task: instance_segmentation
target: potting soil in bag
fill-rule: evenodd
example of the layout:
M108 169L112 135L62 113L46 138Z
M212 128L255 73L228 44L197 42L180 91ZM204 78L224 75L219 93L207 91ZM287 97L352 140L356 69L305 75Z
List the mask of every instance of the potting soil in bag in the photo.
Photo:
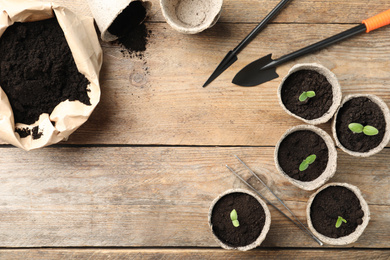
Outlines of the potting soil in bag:
M0 137L4 142L9 143L27 150L43 147L64 140L88 119L100 99L99 74L102 63L102 52L91 17L79 17L67 9L48 3L29 1L20 1L0 0Z
M42 113L46 113L50 114L59 103L66 100L72 101L77 100L86 105L91 105L87 92L87 87L89 83L85 76L78 71L67 43L62 30L55 18L51 19L26 23L16 23L8 28L0 39L0 85L6 94L8 98L14 114L15 123L21 123L29 125L37 121ZM15 129L20 135L23 129Z

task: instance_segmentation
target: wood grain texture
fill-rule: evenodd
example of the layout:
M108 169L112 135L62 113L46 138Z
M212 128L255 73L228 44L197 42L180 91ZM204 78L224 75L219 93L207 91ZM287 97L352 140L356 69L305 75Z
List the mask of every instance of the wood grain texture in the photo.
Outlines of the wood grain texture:
M322 64L335 73L341 84L343 95L361 93L369 93L376 94L389 104L390 100L390 91L387 85L390 80L389 65L390 48L387 44L390 40L389 27L367 35L363 34L314 54L278 67L279 78L265 84L251 88L241 88L230 83L236 72L254 59L270 53L276 58L349 28L352 25L316 25L294 24L294 34L290 24L272 24L251 44L239 55L239 60L216 80L206 88L201 87L205 80L228 50L244 37L250 26L245 24L226 25L218 24L210 30L201 35L184 35L173 32L163 24L147 24L152 33L147 50L142 59L125 56L121 53L121 48L113 44L103 42L104 56L104 63L101 75L102 91L101 102L88 122L69 138L69 143L78 144L152 144L175 145L243 145L266 146L275 145L280 136L289 128L302 122L286 114L278 103L276 91L283 77L295 63L317 62ZM329 129L329 125L325 125L325 129Z
M365 19L377 14L388 9L387 0L376 0L372 1L356 0L347 0L343 1L335 0L302 0L300 1L291 1L272 22L283 23L358 23ZM277 0L257 1L259 0L242 0L238 1L230 0L224 0L222 12L219 22L224 23L258 23L281 1ZM91 16L87 0L43 0L43 2L53 2L66 7L79 14ZM152 4L152 9L150 12L148 20L154 22L165 22L160 7L159 0L149 0Z
M0 258L13 260L24 259L37 259L41 260L64 259L90 259L99 260L108 259L112 260L127 259L137 260L140 259L168 259L172 260L187 259L221 259L225 260L230 259L246 260L255 259L275 259L279 260L300 259L338 259L342 260L346 259L367 260L365 259L387 260L390 256L390 252L383 250L350 250L346 251L336 250L288 250L258 249L247 252L230 251L219 249L32 249L14 250L10 249L8 250L0 250Z
M237 71L255 59L270 53L276 58L352 27L363 19L388 9L388 0L333 0L293 1L280 14L239 56L239 60L207 88L201 86L229 49L233 49L279 1L225 0L221 18L214 27L198 35L182 35L172 30L165 22L157 0L152 0L153 8L146 24L151 33L146 51L141 58L125 53L122 47L114 43L101 43L104 53L104 63L101 74L102 99L88 122L72 135L66 145L26 152L7 146L0 146L0 247L7 248L0 251L1 259L227 259L250 259L257 257L272 259L389 259L390 237L389 148L370 158L353 158L339 150L338 169L331 182L348 182L360 188L371 209L371 220L361 239L343 249L330 247L318 248L318 244L271 207L272 220L271 229L260 248L246 253L219 250L207 224L207 215L210 203L219 194L227 189L245 186L224 167L227 163L277 205L276 199L251 177L232 155L237 154L279 195L304 223L306 202L311 193L294 187L276 172L273 160L273 149L280 136L289 128L302 123L286 115L277 103L276 89L282 78L295 63L319 62L335 73L341 84L343 94L367 93L376 94L390 105L389 74L390 38L389 27L355 37L309 56L287 63L277 69L281 77L259 87L241 88L229 83ZM45 0L65 6L82 16L91 14L86 0ZM61 249L15 249L26 247L74 247ZM133 247L132 249L86 248L79 247ZM329 132L329 123L319 126Z
M248 163L279 196L283 199L302 221L306 221L305 212L306 202L311 192L302 191L292 186L276 172L273 160L273 148L254 148L128 147L120 147L70 148L47 148L27 153L18 149L6 148L1 149L0 163L2 167L0 178L0 246L5 247L121 246L152 247L204 247L217 246L207 224L207 214L211 202L217 195L230 188L244 186L225 168L225 164L229 165L250 182L272 201L276 202L264 188L255 181L233 156L235 153ZM390 234L389 226L390 204L388 185L390 179L389 166L386 160L390 155L390 149L386 149L375 157L367 159L355 159L340 152L338 172L331 181L352 183L360 188L371 209L371 222L360 239L348 247L369 248L389 248ZM271 229L261 247L318 247L313 240L272 208L270 208L272 217Z
M325 24L305 24L318 22L311 16L315 20L296 23L295 19L269 25L239 56L239 60L208 87L204 89L201 86L215 68L227 51L233 48L253 28L253 24L242 23L232 18L231 23L220 22L212 28L198 35L185 35L175 32L164 22L146 22L147 26L151 33L147 50L141 58L123 54L124 49L116 44L102 43L104 54L104 62L101 74L101 82L102 94L101 101L89 121L71 136L68 143L73 144L197 145L206 145L273 146L287 129L302 122L287 115L278 104L276 90L283 77L295 63L314 62L323 64L335 73L341 84L343 94L368 93L376 94L389 104L390 96L388 85L390 74L388 70L390 66L389 55L390 28L383 28L368 35L361 35L311 55L288 63L278 68L279 78L255 88L241 88L230 83L235 74L244 66L255 59L270 53L276 58L352 27L354 24L328 24L330 17L340 17L335 19L348 19L360 12L379 12L384 1L344 1L340 3L335 1L306 1L292 2L284 13L288 18L297 15L308 16L303 11L295 8L302 8L313 14L313 9L320 9ZM247 7L257 5L258 1L225 1L226 9L224 13L233 13L232 17L257 21L258 9ZM54 1L79 13L89 15L89 9L87 1ZM260 8L269 9L278 1L265 1ZM160 12L158 1L153 1L155 12ZM244 10L252 12L245 15L237 15ZM329 125L322 126L329 131ZM353 19L344 22L354 23Z

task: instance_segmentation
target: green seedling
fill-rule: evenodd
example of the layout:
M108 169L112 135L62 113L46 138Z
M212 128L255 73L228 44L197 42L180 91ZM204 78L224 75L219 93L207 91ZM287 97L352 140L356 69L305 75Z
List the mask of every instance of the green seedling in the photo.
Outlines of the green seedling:
M340 216L338 216L338 218L336 222L335 227L338 228L341 226L342 222L347 223L347 221L343 218Z
M300 172L301 171L305 171L308 167L311 164L316 160L316 156L317 155L313 154L309 156L304 160L303 160L299 167Z
M306 100L308 99L306 98L311 98L315 96L315 92L313 91L306 91L308 92L303 92L299 97L299 101L304 102Z
M233 227L238 227L239 225L238 217L237 212L235 209L233 209L230 214L230 217L232 221L232 224L235 226Z
M374 127L369 125L363 126L362 124L356 123L350 123L348 126L348 127L352 132L357 133L362 133L362 131L365 135L370 136L376 135L380 132Z

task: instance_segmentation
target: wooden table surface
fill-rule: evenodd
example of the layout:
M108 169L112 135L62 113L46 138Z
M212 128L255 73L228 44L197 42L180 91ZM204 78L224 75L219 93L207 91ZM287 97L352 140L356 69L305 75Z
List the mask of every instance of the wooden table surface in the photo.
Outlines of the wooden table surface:
M311 192L303 191L290 184L277 173L273 159L274 147L281 135L289 128L303 123L283 112L277 101L276 91L281 79L295 63L318 62L333 71L339 79L343 94L368 93L377 95L390 105L390 26L370 33L360 35L310 55L280 66L277 71L282 76L263 85L251 88L241 88L230 83L234 75L244 66L255 59L270 53L278 57L357 25L362 20L390 8L389 0L330 0L292 1L262 33L240 53L238 61L207 88L201 88L204 82L227 52L236 46L280 0L224 0L222 16L214 27L196 35L183 35L173 30L163 19L158 0L152 0L153 8L146 25L151 35L143 58L124 56L120 46L103 42L104 62L100 77L102 94L101 101L88 121L65 142L47 148L26 152L8 145L1 145L0 204L0 259L19 259L31 258L44 259L122 259L175 259L202 258L243 259L262 256L266 259L318 258L331 259L390 259L390 146L371 158L354 158L338 149L338 169L331 182L347 182L359 187L371 209L371 220L366 230L356 243L344 247L320 246L270 206L272 221L270 231L261 246L249 252L226 251L218 247L208 227L207 215L211 201L227 189L245 186L224 167L226 163L235 169L273 202L278 202L257 183L232 155L239 155L280 196L302 221L306 224L305 207ZM91 15L87 0L54 0L58 3L81 15ZM330 123L318 126L330 133Z

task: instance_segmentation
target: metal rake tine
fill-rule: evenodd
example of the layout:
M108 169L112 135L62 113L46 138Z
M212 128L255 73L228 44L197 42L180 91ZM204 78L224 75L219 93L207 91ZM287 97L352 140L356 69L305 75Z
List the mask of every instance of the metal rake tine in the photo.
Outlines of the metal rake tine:
M264 185L273 195L290 213L299 223L304 229L314 240L321 245L323 245L323 243L309 230L306 227L297 217L287 206L269 187L248 167L237 155L233 155L251 172L251 173L254 177Z
M271 202L268 200L259 192L251 185L247 182L240 176L231 168L227 165L225 166L238 178L250 188L255 192L263 199L269 204L275 208L275 209L292 222L297 226L303 231L308 232L304 229L303 229L301 225L296 222L288 216ZM310 233L309 233L313 238L317 242L322 246L324 244L320 241Z

